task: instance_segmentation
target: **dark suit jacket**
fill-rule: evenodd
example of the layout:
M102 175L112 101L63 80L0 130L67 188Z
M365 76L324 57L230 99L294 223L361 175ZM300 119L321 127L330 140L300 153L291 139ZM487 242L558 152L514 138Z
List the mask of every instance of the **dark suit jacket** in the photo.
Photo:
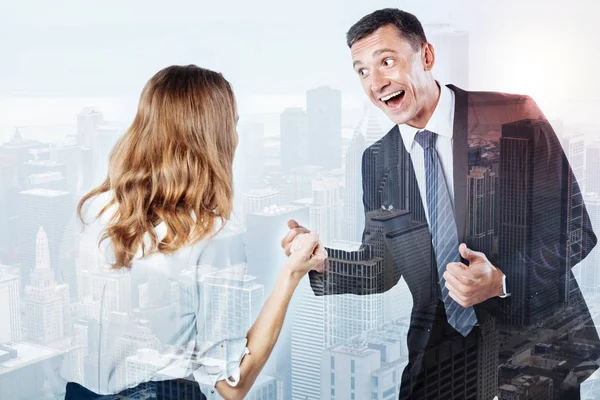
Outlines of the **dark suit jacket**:
M310 272L311 285L316 295L351 293L366 294L390 290L403 275L413 297L413 309L408 337L409 361L402 383L407 398L426 397L426 389L417 386L427 372L441 368L440 350L451 343L453 357L469 348L480 350L485 344L495 369L503 358L512 356L510 349L499 355L498 329L523 331L534 326L542 327L577 318L581 321L590 321L589 312L570 269L587 255L597 242L576 181L557 137L535 102L527 96L488 92L467 92L449 84L455 95L453 144L454 208L459 240L486 254L492 263L505 273L511 298L494 298L475 306L480 327L465 338L459 337L447 323L440 295L438 274L426 220L411 160L397 126L363 152L362 164L363 200L366 218L363 245L381 249L376 256L383 258L384 269L376 288L350 284L334 269L324 274ZM495 395L497 380L481 397ZM587 337L599 341L594 329ZM394 211L381 210L382 206L393 205ZM432 351L436 354L432 358L425 354Z

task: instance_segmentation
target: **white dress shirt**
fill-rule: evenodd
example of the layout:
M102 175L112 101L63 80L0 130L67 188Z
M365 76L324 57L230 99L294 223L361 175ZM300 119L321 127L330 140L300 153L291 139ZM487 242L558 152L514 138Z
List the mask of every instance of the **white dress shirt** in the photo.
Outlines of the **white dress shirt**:
M440 96L435 109L430 119L427 123L424 129L420 129L404 124L399 125L399 129L406 149L409 153L412 162L424 209L428 224L430 226L428 210L426 199L426 181L424 157L424 151L420 144L414 140L416 134L423 130L427 130L437 134L436 147L442 170L446 181L452 207L454 208L453 140L455 105L455 96L453 91L446 86L438 82L440 89ZM504 294L500 296L502 298L507 297L506 282L506 277L504 274L503 279L503 288Z
M443 172L448 187L448 191L452 205L454 208L453 171L453 130L455 102L454 93L446 86L439 83L440 89L440 96L436 107L430 119L427 123L424 129L420 129L404 124L399 125L399 129L406 149L410 154L416 177L427 221L429 223L428 207L426 201L426 183L424 157L424 151L420 144L414 140L416 134L421 131L428 130L437 134L436 147Z
M80 293L79 305L82 316L91 323L85 327L85 335L74 335L77 343L85 346L85 351L90 357L90 374L94 375L93 380L81 373L76 357L68 357L63 360L61 374L64 380L78 383L99 394L113 394L145 382L189 377L192 373L197 382L214 387L220 379L234 386L240 381L240 361L248 353L246 335L251 321L243 300L246 266L242 229L229 222L211 239L205 239L182 248L171 254L156 253L141 257L141 250L136 254L129 269L113 270L109 265L115 256L109 240L104 240L99 249L98 242L115 208L110 209L100 218L93 220L109 199L109 194L105 193L89 201L84 210L84 220L88 223L78 243L77 273ZM166 237L167 229L164 222L154 228L159 241ZM222 224L216 222L215 232ZM98 338L88 343L88 337Z

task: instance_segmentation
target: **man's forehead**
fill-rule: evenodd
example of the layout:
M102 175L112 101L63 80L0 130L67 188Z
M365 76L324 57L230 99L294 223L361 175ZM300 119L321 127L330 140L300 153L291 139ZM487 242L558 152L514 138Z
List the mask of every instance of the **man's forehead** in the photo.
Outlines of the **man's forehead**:
M400 32L394 26L386 26L379 29L367 36L356 41L351 48L351 54L354 61L359 55L362 57L366 56L371 57L374 52L385 49L390 49L399 52L404 52L408 46L410 49L410 44L402 38Z

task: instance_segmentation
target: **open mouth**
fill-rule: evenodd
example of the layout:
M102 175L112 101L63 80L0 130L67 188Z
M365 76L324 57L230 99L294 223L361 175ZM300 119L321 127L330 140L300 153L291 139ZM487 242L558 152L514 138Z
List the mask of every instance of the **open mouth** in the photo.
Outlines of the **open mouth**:
M404 90L400 90L389 94L380 98L380 102L381 101L385 102L386 105L391 108L395 108L399 107L402 102L403 98L404 98L405 92Z

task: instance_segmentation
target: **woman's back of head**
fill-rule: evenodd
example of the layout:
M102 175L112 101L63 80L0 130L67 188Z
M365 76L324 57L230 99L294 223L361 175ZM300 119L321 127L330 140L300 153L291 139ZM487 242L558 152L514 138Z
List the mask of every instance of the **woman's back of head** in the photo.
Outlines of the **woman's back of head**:
M111 240L116 262L113 267L128 267L141 245L143 255L157 251L168 254L210 235L218 218L224 222L230 218L233 199L232 166L237 141L236 124L237 117L235 100L231 86L221 74L192 65L167 67L153 76L143 89L134 121L112 150L110 157L108 175L104 182L83 197L78 205L78 213L83 222L82 207L86 202L102 193L110 192L110 199L97 216L114 209L101 240ZM162 222L166 225L167 233L163 240L158 240L154 227ZM150 247L143 239L147 233L150 239Z

